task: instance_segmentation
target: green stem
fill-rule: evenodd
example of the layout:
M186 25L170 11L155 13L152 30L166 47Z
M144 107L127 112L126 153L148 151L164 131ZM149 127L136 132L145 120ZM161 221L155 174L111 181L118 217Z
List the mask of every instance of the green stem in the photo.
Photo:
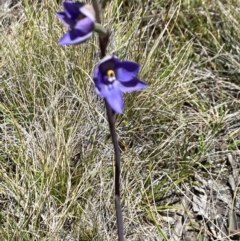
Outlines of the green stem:
M100 34L101 35L106 35L107 34L107 30L100 24L96 22L94 26L94 31Z

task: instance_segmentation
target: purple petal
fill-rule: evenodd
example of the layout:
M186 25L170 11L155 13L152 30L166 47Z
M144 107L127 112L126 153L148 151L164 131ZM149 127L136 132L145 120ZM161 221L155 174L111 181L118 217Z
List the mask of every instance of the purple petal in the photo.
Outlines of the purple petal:
M72 19L68 18L68 17L65 12L56 12L57 17L61 20L63 24L64 24L68 27L70 27L74 25L74 21Z
M93 76L93 80L95 85L99 92L98 94L101 96L102 96L101 93L101 91L103 83L103 77L100 72L99 70L99 66L96 66L94 70Z
M115 56L113 55L109 55L104 57L100 60L100 64L102 64L109 61L116 63L121 61Z
M96 19L95 14L94 8L90 5L86 4L85 4L84 5L83 4L81 8L80 6L80 12L85 16L92 20L94 23Z
M74 19L75 19L79 16L80 12L79 7L76 3L68 1L64 1L63 4L65 10L68 17Z
M114 85L108 85L102 84L98 90L100 92L101 96L101 97L106 98L106 99L108 103L114 111L118 113L122 113L123 111L123 98L122 93L118 87L117 86L116 82L112 84Z
M122 92L117 88L111 88L113 89L108 89L108 93L104 93L107 94L106 97L105 97L108 103L114 111L118 113L122 113L123 111L123 99Z
M87 17L83 18L84 19L78 21L74 27L74 28L79 30L84 33L87 34L92 31L93 31L94 25L94 23L88 18Z
M121 91L125 93L128 92L138 91L143 89L147 87L147 84L144 82L136 78L134 78L134 79L128 82L118 82L118 86Z
M61 37L59 41L59 44L62 45L76 44L81 43L85 41L92 36L92 32L90 32L87 34L83 32L78 29L72 29Z
M138 74L139 73L140 65L138 63L131 61L122 61L117 63L116 63L115 67L117 78L119 81L126 82L130 81L135 78Z

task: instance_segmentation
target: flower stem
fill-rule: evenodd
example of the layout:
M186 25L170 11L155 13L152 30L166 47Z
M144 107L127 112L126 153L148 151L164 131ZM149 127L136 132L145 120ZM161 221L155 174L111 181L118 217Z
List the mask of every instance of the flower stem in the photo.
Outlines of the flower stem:
M109 124L110 133L111 135L114 148L115 156L115 204L117 220L118 237L118 241L124 241L124 232L123 219L121 207L120 190L120 175L121 171L120 164L120 150L116 132L115 127L115 125L114 112L105 99L105 104L107 112L107 116ZM99 35L99 42L101 54L101 58L105 57L106 53L106 49L108 45L109 41L110 33L109 31L106 31L104 35ZM92 0L93 5L96 15L96 21L99 25L101 24L100 7L97 0Z
M117 220L118 236L118 240L120 241L124 241L124 237L123 228L124 230L123 224L123 220L121 208L120 193L120 169L121 171L120 164L120 152L119 145L115 128L114 114L113 111L105 99L106 110L107 108L107 114L109 125L110 133L111 135L114 148L115 156L115 203Z

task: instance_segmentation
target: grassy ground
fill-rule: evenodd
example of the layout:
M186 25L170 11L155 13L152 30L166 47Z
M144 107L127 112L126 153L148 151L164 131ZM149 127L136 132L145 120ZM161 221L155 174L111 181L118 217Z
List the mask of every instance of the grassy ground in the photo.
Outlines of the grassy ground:
M238 240L240 196L238 192L240 144L240 56L240 2L233 0L182 0L128 1L124 2L117 0L107 5L104 14L104 22L112 31L112 40L108 50L121 58L135 60L142 64L140 77L150 85L142 92L125 95L125 114L118 115L116 123L122 154L122 201L126 241L145 241L168 240L172 241ZM66 29L55 16L54 12L63 8L52 1L44 1L40 3L24 0L7 11L1 10L0 47L0 183L0 240L19 241L35 240L68 241L108 241L117 240L113 177L113 151L103 101L95 95L91 78L93 67L98 63L98 42L96 37L78 47L61 47L56 43Z

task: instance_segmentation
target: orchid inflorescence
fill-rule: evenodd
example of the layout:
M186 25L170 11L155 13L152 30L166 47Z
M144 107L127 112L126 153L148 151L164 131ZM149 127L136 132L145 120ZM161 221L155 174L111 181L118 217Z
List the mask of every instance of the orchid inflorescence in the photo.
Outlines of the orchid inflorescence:
M148 85L137 78L140 69L140 65L134 61L122 60L115 56L106 56L106 50L109 40L109 31L105 30L100 24L100 13L99 4L95 2L98 0L93 0L93 6L80 2L64 1L63 4L64 11L55 12L56 14L63 24L67 26L70 29L59 39L59 45L75 45L80 44L88 40L93 34L95 32L99 33L99 41L101 53L101 59L94 69L93 74L93 81L95 85L95 89L97 94L102 97L105 101L107 112L109 125L114 147L115 155L115 201L117 217L118 237L118 241L123 241L123 225L120 201L120 152L114 124L114 113L122 113L124 108L123 99L123 93L137 91L144 89Z
M131 61L121 60L114 56L107 56L102 59L99 64L95 67L93 79L95 84L95 87L97 94L106 99L108 103L115 112L119 113L123 113L123 98L122 93L129 92L137 91L143 89L148 85L142 81L137 78L140 69L140 65L138 63ZM94 31L95 27L95 12L92 6L81 2L76 2L64 1L63 3L64 11L58 12L56 14L57 16L70 30L61 37L59 41L59 45L73 45L80 44L84 42L91 37Z

